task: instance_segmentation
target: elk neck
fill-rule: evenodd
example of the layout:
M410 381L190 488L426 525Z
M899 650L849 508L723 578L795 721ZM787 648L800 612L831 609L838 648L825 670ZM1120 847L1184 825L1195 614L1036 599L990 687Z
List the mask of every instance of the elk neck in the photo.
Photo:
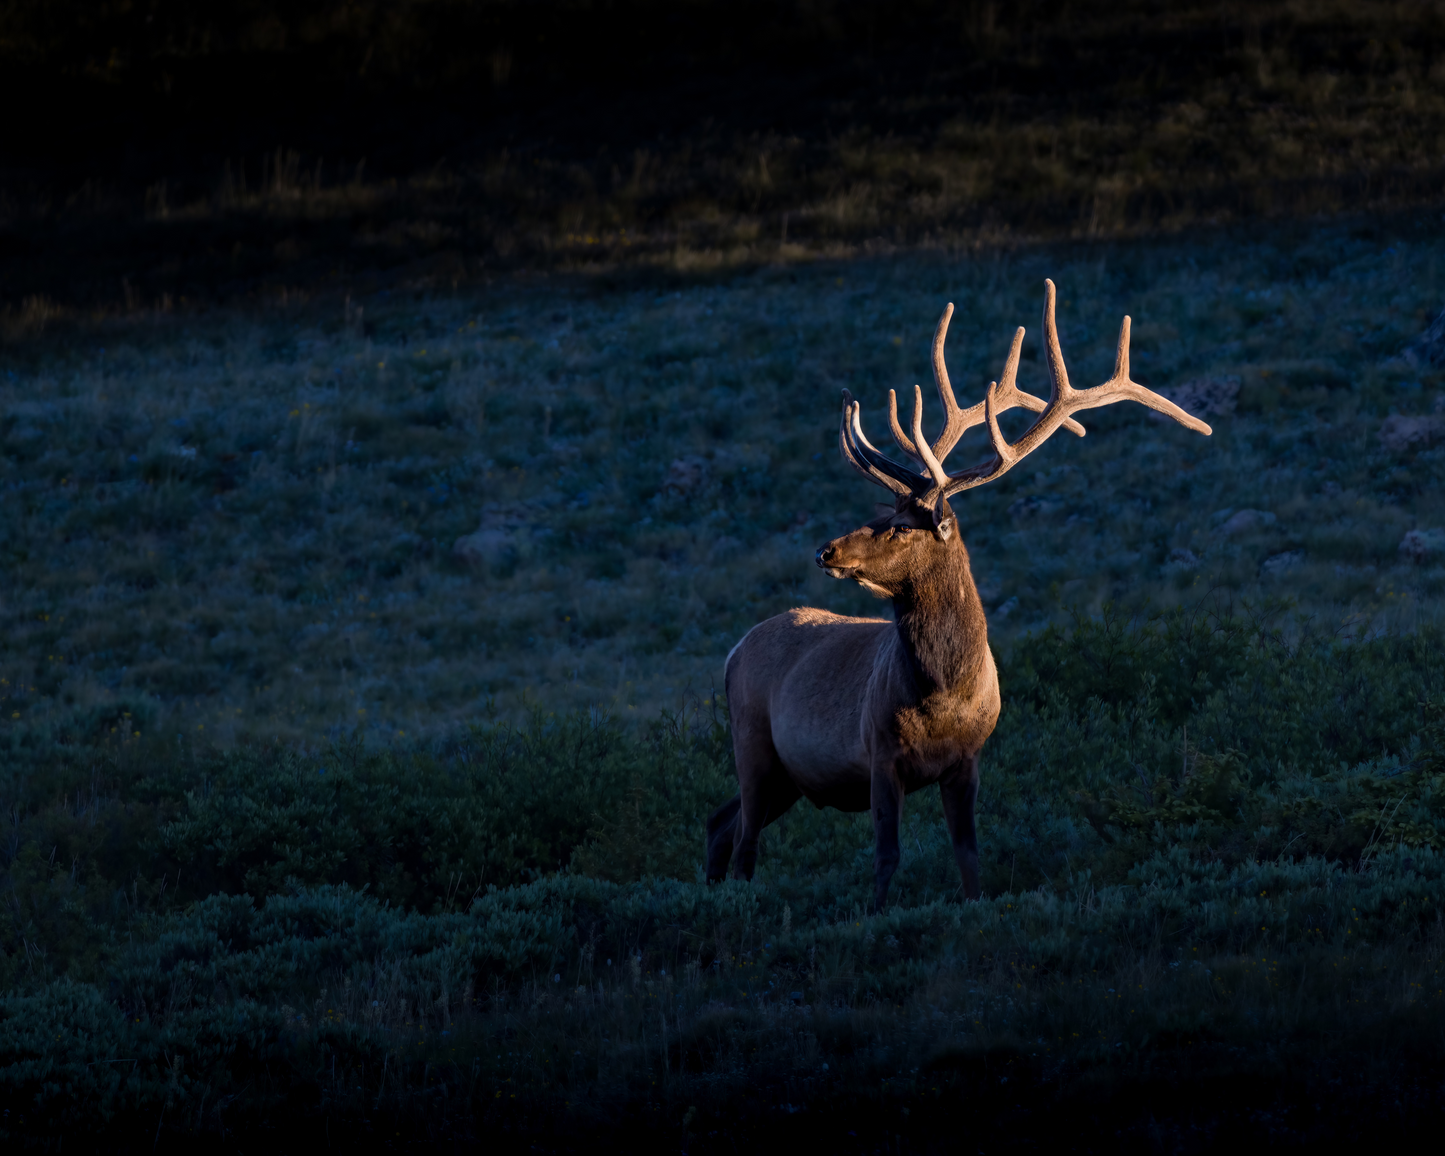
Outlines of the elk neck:
M920 692L924 696L940 691L970 692L987 664L988 653L986 616L972 576L968 553L961 540L955 536L934 566L903 583L893 598L896 630L909 657Z

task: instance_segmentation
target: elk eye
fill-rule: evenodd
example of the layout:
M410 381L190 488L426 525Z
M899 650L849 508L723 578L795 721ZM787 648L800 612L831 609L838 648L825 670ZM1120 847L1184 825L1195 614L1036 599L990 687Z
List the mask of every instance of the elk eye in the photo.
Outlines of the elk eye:
M905 535L911 532L913 528L911 526L903 525L893 527L896 534Z

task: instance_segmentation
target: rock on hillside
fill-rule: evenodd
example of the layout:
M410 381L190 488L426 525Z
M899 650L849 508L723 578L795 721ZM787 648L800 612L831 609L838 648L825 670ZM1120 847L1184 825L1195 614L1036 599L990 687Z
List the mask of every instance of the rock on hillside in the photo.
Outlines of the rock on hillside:
M1399 552L1402 558L1416 564L1424 564L1431 561L1439 561L1445 557L1445 530L1436 529L1410 530L1399 544Z
M1402 351L1403 357L1412 365L1429 365L1434 366L1445 365L1445 310L1442 310L1426 330Z
M708 476L708 461L704 458L692 454L672 460L662 489L679 494L686 494L704 484Z
M479 567L499 564L516 550L518 539L529 534L545 534L549 532L545 528L533 526L535 515L524 507L513 506L485 509L477 531L454 540L452 551L454 555L470 565Z
M1277 520L1273 513L1254 509L1241 509L1229 515L1219 528L1223 535L1228 536L1275 524Z
M1413 449L1424 448L1445 436L1445 416L1431 415L1416 416L1393 414L1382 423L1379 437L1382 445L1388 452L1401 453Z
M1266 559L1260 566L1261 576L1275 576L1297 567L1304 562L1304 552L1300 550L1292 550L1276 554Z
M1194 416L1230 416L1235 412L1241 381L1236 375L1216 378L1197 378L1176 386L1156 391ZM1174 420L1156 411L1150 411L1155 420L1168 421Z

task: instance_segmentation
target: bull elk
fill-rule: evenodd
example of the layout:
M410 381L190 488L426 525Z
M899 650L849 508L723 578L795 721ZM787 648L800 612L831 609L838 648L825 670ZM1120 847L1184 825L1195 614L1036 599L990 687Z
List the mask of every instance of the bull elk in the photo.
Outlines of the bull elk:
M966 896L981 895L974 811L979 781L979 754L999 718L1000 694L984 611L949 501L955 495L1000 478L1062 427L1084 436L1071 414L1125 400L1137 401L1206 436L1212 428L1129 378L1130 317L1122 319L1113 377L1097 387L1077 390L1070 385L1055 326L1055 285L1046 280L1043 326L1051 391L1048 403L1019 389L1015 381L1025 329L1018 327L999 382L990 382L983 401L964 411L957 405L945 365L944 344L953 306L945 306L931 346L933 373L947 422L931 445L922 432L922 390L916 385L910 435L900 425L893 390L889 415L893 436L913 466L900 465L877 450L863 434L858 404L845 389L839 447L847 464L894 495L893 510L818 549L815 562L834 578L852 578L871 593L893 602L894 620L848 617L805 606L769 619L751 629L728 655L724 674L740 793L710 815L707 826L707 877L721 881L735 858L735 876L752 879L760 833L804 795L817 806L872 812L875 838L874 904L881 911L898 861L902 797L936 782ZM993 446L990 460L950 476L941 464L965 431L982 422ZM998 414L1017 406L1041 415L1015 443L999 432Z

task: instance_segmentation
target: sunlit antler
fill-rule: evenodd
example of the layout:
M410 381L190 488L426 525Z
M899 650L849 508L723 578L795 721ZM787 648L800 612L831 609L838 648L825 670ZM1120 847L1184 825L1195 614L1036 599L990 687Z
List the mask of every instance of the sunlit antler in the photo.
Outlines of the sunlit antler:
M1082 437L1085 431L1070 415L1128 399L1144 404L1205 435L1213 433L1210 426L1131 379L1129 361L1130 317L1122 319L1113 377L1099 386L1077 391L1070 385L1058 338L1055 319L1056 290L1052 281L1047 279L1043 323L1051 393L1047 402L1017 388L1016 379L1024 328L1016 330L1000 381L990 383L983 401L965 411L957 406L942 353L953 305L946 306L936 329L933 346L934 377L945 412L945 427L931 446L922 435L922 389L916 386L911 437L899 425L895 392L890 390L889 422L897 444L926 471L926 475L893 462L869 443L862 431L859 407L846 389L840 443L844 457L865 476L900 495L910 494L926 505L996 479L1030 454L1062 426ZM951 476L941 464L966 430L980 423L987 424L994 459ZM1008 443L998 425L997 415L1017 406L1042 414L1016 442Z
M932 364L935 382L945 413L945 428L930 448L939 462L946 458L965 431L985 421L983 401L963 411L957 404L947 370L944 353L946 335L953 312L953 303L947 303L937 325L932 346ZM1048 404L1042 399L1017 389L1013 384L1024 330L1020 328L1016 333L1003 379L1006 385L1000 399L1007 402L1004 408L1021 407L1041 413ZM895 391L889 390L889 416L893 436L901 448L922 466L927 464L917 449L917 439L908 437L899 424ZM921 390L915 387L915 425L921 424ZM1065 423L1067 428L1078 436L1084 436L1085 428L1071 420Z
M914 472L891 461L873 447L861 430L860 407L848 390L843 389L843 415L840 430L840 448L843 456L853 467L870 480L902 496L914 493L920 480Z
M1096 387L1077 391L1070 385L1057 334L1055 315L1056 290L1053 282L1047 279L1043 322L1051 393L1049 402L1041 417L1013 444L1007 442L999 428L996 415L1008 406L1006 389L1014 388L1011 380L1002 385L991 382L985 400L986 419L995 456L994 462L948 479L941 487L945 497L996 479L1043 444L1074 413L1131 399L1165 414L1191 430L1209 436L1213 429L1169 400L1133 381L1130 376L1130 316L1123 317L1118 341L1114 371L1110 379Z

